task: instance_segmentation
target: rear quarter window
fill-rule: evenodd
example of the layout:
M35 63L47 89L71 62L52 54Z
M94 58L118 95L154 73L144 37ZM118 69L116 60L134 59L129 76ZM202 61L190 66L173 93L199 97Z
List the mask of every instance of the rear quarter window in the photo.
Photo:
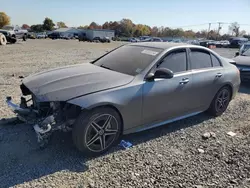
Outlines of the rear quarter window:
M220 61L219 60L215 55L211 54L212 61L213 67L220 67L221 65Z

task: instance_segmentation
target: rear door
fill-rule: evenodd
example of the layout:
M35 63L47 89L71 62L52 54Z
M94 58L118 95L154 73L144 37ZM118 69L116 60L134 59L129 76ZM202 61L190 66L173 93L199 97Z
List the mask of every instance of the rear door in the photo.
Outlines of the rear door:
M193 78L193 95L195 96L196 100L195 100L193 105L198 109L202 110L206 110L209 106L214 97L217 92L223 85L224 70L220 61L218 57L209 51L204 49L196 48L190 48L189 52L189 56Z

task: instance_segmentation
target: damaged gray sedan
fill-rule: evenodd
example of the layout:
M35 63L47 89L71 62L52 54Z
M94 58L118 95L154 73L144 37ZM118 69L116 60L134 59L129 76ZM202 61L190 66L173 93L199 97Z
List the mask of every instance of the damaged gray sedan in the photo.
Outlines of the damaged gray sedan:
M72 131L73 141L78 149L88 155L98 155L106 151L119 140L121 135L137 132L189 117L205 111L215 116L219 116L226 110L229 103L235 96L240 86L240 76L237 68L230 64L230 60L223 58L209 49L203 47L183 44L145 42L125 45L113 50L92 62L49 70L26 77L22 82L21 89L23 95L20 105L14 104L9 96L6 101L21 120L33 125L41 146L45 145L52 133L57 130Z

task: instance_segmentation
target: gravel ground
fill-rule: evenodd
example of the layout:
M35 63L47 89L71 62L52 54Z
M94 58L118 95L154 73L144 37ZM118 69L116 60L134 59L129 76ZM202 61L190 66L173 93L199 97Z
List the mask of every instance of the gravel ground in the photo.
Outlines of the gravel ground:
M36 143L36 138L31 126L15 123L14 115L7 107L4 102L6 96L12 95L17 103L20 96L19 86L20 82L19 76L26 76L31 73L54 67L71 64L87 62L120 45L121 43L102 44L80 43L76 41L46 40L30 40L26 42L20 42L14 45L0 46L0 120L0 136L0 187L89 187L195 187L199 188L214 187L250 187L250 87L246 85L241 86L239 94L231 103L227 111L221 117L213 118L203 114L147 131L123 137L133 143L133 148L124 150L118 146L113 148L110 152L103 156L92 159L86 158L74 148L70 133L56 133L53 137L51 143L47 148L40 150ZM215 49L220 54L227 57L232 57L235 51L231 49ZM212 137L205 139L201 136L205 133L212 132ZM230 131L236 132L236 136L226 135Z

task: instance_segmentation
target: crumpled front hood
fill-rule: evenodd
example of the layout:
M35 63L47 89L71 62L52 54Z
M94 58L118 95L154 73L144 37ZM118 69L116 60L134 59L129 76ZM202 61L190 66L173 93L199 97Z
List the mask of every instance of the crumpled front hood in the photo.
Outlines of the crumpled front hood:
M121 86L127 84L132 81L134 77L99 67L89 63L82 63L84 64L73 65L54 69L31 75L23 79L23 84L36 96L39 101L66 101L73 98L87 94L99 91L113 88Z
M235 60L235 61L237 65L250 66L250 57L248 56L238 56L232 59Z

